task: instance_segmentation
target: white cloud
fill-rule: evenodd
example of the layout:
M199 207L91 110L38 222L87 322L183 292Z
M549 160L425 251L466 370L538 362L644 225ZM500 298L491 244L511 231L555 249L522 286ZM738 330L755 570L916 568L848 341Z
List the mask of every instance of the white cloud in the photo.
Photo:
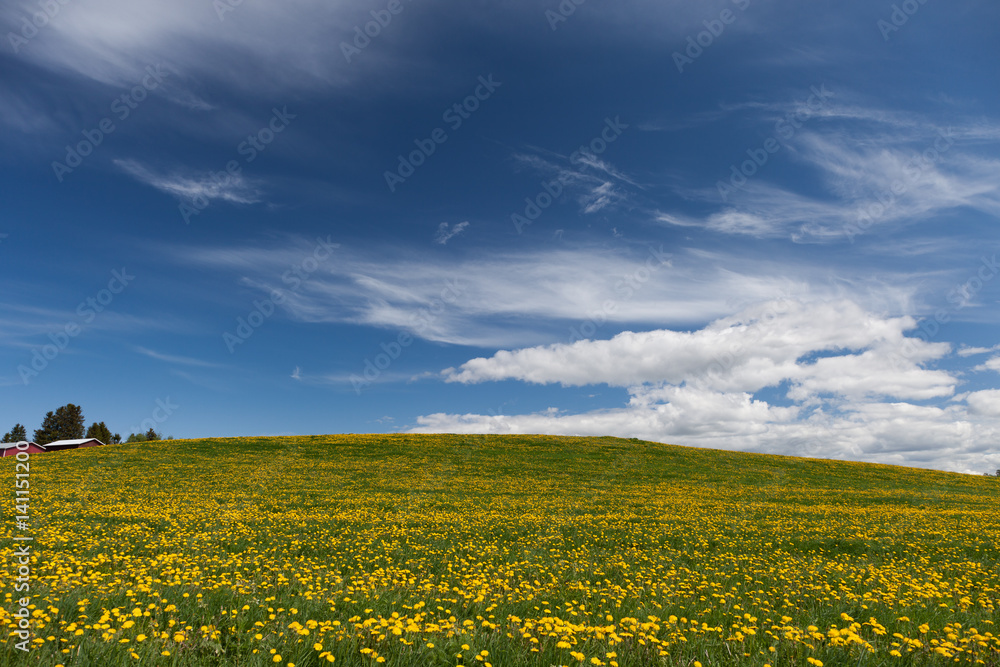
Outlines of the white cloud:
M136 161L115 159L114 163L124 171L137 180L189 203L203 201L220 200L238 204L251 204L260 202L260 194L257 188L249 183L241 174L226 173L225 178L213 178L211 174L185 175L174 172L169 174L157 173Z
M508 3L503 12L482 12L432 0L412 11L409 3L362 53L348 62L340 44L354 39L353 29L371 20L372 3L356 0L243 3L199 0L129 0L89 0L85 2L59 2L59 13L16 55L58 72L69 72L110 85L133 83L147 65L164 63L174 68L182 79L207 87L222 83L245 94L273 96L277 91L334 88L358 81L386 80L417 76L432 86L451 63L443 59L432 62L427 44L438 44L434 30L449 30L455 21L466 31L520 30L526 17L538 19L536 4L527 2ZM703 21L705 8L694 10L674 1L667 11L662 3L642 8L650 34L661 40L665 32L678 35ZM598 22L605 33L611 20L617 24L619 39L635 41L634 8L623 10L616 7L582 12L574 21ZM1 34L20 30L21 21L38 11L37 2L10 2L0 5ZM180 88L175 92L181 104L187 95L194 105L210 105ZM369 76L374 68L381 73L378 77ZM723 5L729 0L712 0Z
M598 157L592 153L588 152L580 152L574 163L588 168L592 170L603 174L616 180L638 187L640 186L629 176L615 167L609 162Z
M0 302L0 347L19 348L28 350L51 342L47 335L64 329L68 324L75 324L88 332L99 332L118 334L140 331L168 331L176 333L190 333L192 328L190 323L182 319L122 313L111 308L103 310L91 322L86 322L75 308L71 307L65 309ZM31 288L25 285L21 290L26 294L31 294ZM72 347L63 353L74 352ZM85 302L81 300L80 306L86 306Z
M772 160L794 160L818 178L823 195L806 194L771 183L766 165L743 182L734 183L730 173L721 174L715 187L681 191L682 195L717 205L717 209L698 217L660 211L656 217L665 224L702 227L719 233L759 237L787 237L806 242L847 240L872 231L875 227L909 224L963 208L1000 216L1000 187L994 175L1000 170L1000 161L980 154L981 144L1000 141L1000 125L957 121L955 126L946 128L916 116L854 106L832 105L797 133ZM720 194L719 182L730 188ZM740 167L745 154L733 163Z
M966 402L969 406L970 410L973 414L995 417L1000 417L1000 390L996 389L984 390L970 393L966 398Z
M810 412L798 407L776 407L743 393L723 393L673 386L666 402L645 403L642 399L623 408L572 414L554 414L550 411L526 415L432 414L420 417L411 432L480 433L534 433L562 435L634 437L657 442L731 450L875 462L974 473L990 471L1000 467L1000 455L994 446L1000 434L1000 414L994 409L991 416L977 416L957 405L943 408L899 402L877 402L831 410L815 410Z
M228 83L256 89L308 85L332 77L344 60L334 36L347 35L353 24L347 23L356 15L351 3L338 3L331 12L327 4L310 0L294 3L243 3L220 16L217 7L231 8L228 4L185 0L163 3L152 0L92 0L85 2L60 3L60 13L27 44L22 46L19 55L56 71L73 71L84 77L112 85L132 83L147 65L166 63L188 76L226 79ZM0 20L12 26L38 7L20 9L11 3L0 12ZM258 76L231 77L236 72L258 72Z
M957 354L962 357L985 354L995 351L1000 351L1000 344L989 348L983 347L976 347L962 346L957 350Z
M434 240L435 242L442 245L446 244L450 239L462 233L469 225L469 221L465 221L456 224L449 229L449 223L443 222L439 224Z
M59 117L59 113L39 113L38 109L41 104L39 100L26 98L25 93L18 91L11 86L0 84L0 122L18 133L27 135L52 132L59 126L53 116Z
M994 356L981 365L976 366L974 370L981 371L986 370L990 370L1000 372L1000 356Z
M956 380L946 372L923 369L919 364L942 357L951 349L947 343L929 343L903 335L917 324L911 317L877 318L850 301L806 305L793 299L757 305L735 316L721 319L696 332L658 330L638 333L624 332L609 340L583 340L572 343L497 352L493 357L472 359L459 368L443 371L447 381L467 383L513 379L537 383L557 383L574 386L604 383L626 387L660 382L712 390L753 392L785 381L793 383L787 395L795 401L807 401L825 393L846 397L889 396L918 399L947 396L953 393ZM838 353L811 361L802 358L819 353Z
M601 159L590 153L579 153L573 158L551 151L535 148L533 153L518 153L513 156L518 162L541 175L546 183L548 193L556 192L555 199L565 193L575 196L580 212L590 214L630 199L630 190L641 187L631 177L614 167L610 162Z
M905 334L917 325L911 317L878 316L849 301L803 303L789 300L755 306L695 331L625 332L607 341L594 340L500 352L443 372L448 380L466 382L508 380L575 385L606 383L627 388L631 399L621 408L570 414L550 411L523 415L432 414L418 417L415 432L498 432L635 437L662 442L793 455L862 460L972 472L991 471L1000 460L995 444L1000 428L1000 389L972 393L943 407L921 403L953 396L958 380L954 374L926 367L950 353L950 344L925 342ZM781 406L755 395L766 388L779 394L785 388Z
M615 190L612 182L605 182L595 187L580 197L580 201L583 213L588 214L596 212L610 205L623 197Z
M509 252L426 258L384 247L376 256L354 248L336 254L289 296L282 306L290 316L301 321L351 323L408 331L419 337L445 343L499 347L608 336L628 326L645 329L700 324L734 311L734 304L760 303L783 296L808 300L846 295L872 309L907 312L914 284L913 276L883 274L877 283L831 281L824 270L811 265L681 249L673 255L660 246L645 247L624 245L617 249L551 246L518 253ZM310 252L308 242L298 241L268 247L178 248L174 253L178 262L195 263L241 273L247 283L266 293L287 287L279 277Z
M774 408L761 401L754 401L748 394L708 392L684 388L671 388L673 402L668 402L575 414L558 414L555 410L529 415L503 416L434 414L418 418L415 432L561 433L571 435L603 435L612 434L661 441L665 433L688 436L714 434L721 438L743 433L754 423L789 418L796 411L786 408Z
M164 354L141 346L137 346L133 349L141 354L157 360L173 364L211 368L219 368L224 365L210 362L195 358L177 355Z

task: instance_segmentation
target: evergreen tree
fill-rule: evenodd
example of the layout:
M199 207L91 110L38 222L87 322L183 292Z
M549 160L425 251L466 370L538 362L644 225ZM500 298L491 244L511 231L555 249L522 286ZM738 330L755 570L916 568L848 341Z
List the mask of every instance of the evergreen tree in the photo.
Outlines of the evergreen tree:
M27 440L26 430L24 426L17 422L11 430L3 436L2 443L15 443L25 441Z
M71 403L57 409L54 413L50 411L46 414L41 427L34 432L34 441L41 445L47 444L58 440L83 438L85 430L82 409L78 406Z
M162 436L158 433L151 427L145 434L145 441L151 441L160 440Z
M112 440L112 434L103 421L99 423L95 422L88 429L85 436L87 438L95 438L108 445Z
M121 435L117 433L115 433L111 438L110 443L114 444L118 444L121 443Z

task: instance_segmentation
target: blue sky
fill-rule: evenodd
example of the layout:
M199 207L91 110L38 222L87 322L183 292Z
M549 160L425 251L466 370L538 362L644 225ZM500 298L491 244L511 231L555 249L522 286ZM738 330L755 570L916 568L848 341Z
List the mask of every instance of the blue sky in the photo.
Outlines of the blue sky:
M0 259L4 267L0 297L0 427L38 427L45 412L72 401L122 435L150 426L175 437L392 431L521 432L637 437L679 444L881 462L972 472L1000 469L1000 283L997 264L1000 167L995 3L973 0L890 3L727 0L697 2L296 2L70 0L62 3L5 3L0 11Z

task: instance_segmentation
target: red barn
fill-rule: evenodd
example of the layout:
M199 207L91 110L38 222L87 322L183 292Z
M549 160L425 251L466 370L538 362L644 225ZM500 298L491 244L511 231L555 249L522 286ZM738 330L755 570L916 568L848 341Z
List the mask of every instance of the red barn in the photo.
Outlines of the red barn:
M45 444L43 447L45 452L99 446L106 444L95 438L85 438L83 439L60 440Z
M23 446L24 443L0 443L0 450L2 450L2 457L14 456L18 453L23 451L29 454L44 453L46 450L41 446L33 442L26 442L27 447ZM21 448L18 448L18 444L22 444Z

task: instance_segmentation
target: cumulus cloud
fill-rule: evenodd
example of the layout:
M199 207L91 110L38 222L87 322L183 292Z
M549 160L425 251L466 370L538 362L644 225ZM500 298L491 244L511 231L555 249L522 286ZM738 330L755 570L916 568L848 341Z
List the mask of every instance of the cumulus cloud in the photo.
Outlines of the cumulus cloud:
M945 408L900 402L877 402L809 410L798 406L786 407L775 406L744 393L722 393L675 386L668 391L668 402L648 401L640 389L635 392L632 403L622 408L563 415L551 410L527 415L493 415L437 413L419 417L411 432L486 433L536 433L562 435L633 437L666 443L795 456L857 460L975 473L996 469L1000 464L995 442L1000 433L1000 411L979 415L956 404Z
M955 379L947 372L924 369L919 364L940 358L950 351L948 343L931 343L905 336L905 332L917 326L913 317L875 317L850 301L814 304L787 299L758 305L693 332L658 330L637 333L625 331L608 340L591 340L499 352L491 357L470 360L457 369L444 370L447 381L467 383L513 379L537 383L558 383L573 386L604 383L623 387L662 382L712 390L753 392L790 381L789 399L803 401L826 393L845 397L888 396L915 399L949 396L954 392ZM834 354L810 361L807 357L820 353Z
M1000 390L993 389L991 390L984 390L971 393L966 397L966 401L969 406L970 410L973 414L995 417L1000 417Z
M419 417L413 431L544 433L578 435L615 435L667 442L772 453L864 460L976 472L1000 462L1000 454L990 447L1000 432L1000 391L990 390L954 397L958 376L930 366L951 353L949 343L930 343L908 334L918 325L913 318L877 315L848 300L817 302L785 300L753 306L694 331L625 332L607 341L588 340L502 352L443 371L446 380L466 383L509 380L577 386L603 383L627 388L630 400L623 407L568 415L557 410L522 415L432 414ZM954 398L944 407L926 404L927 400ZM767 389L774 397L766 400L758 394Z
M990 370L1000 372L1000 356L995 356L986 361L986 362L975 367L975 370L979 371L986 370Z

